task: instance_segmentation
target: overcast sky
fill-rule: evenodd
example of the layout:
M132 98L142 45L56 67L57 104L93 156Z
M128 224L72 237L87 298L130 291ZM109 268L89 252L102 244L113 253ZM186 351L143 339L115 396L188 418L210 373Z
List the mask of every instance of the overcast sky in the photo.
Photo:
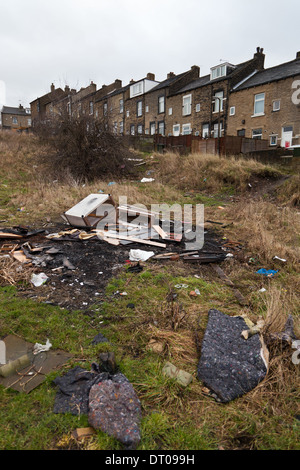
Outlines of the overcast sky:
M201 76L209 73L209 68L225 60L234 64L251 59L258 45L263 48L266 55L265 67L269 67L294 59L300 48L299 19L300 0L287 0L280 2L273 0L145 0L0 0L0 105L17 106L21 104L28 107L30 102L49 91L52 82L58 87L70 86L77 89L87 86L92 79L98 88L119 78L125 86L131 79L138 80L151 71L159 82L165 79L168 72L180 73L189 69L193 65L199 65ZM5 85L5 103L1 102L4 94Z

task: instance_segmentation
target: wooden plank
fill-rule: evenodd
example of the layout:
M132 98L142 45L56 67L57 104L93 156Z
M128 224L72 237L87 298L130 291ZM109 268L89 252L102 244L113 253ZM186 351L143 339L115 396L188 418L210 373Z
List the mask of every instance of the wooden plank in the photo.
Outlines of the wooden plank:
M153 225L152 228L160 235L162 239L167 239L168 237L167 233L159 226L157 225Z
M166 244L161 243L152 241L150 240L143 240L139 238L131 236L127 237L119 234L109 234L109 238L112 238L120 240L124 240L138 243L150 245L159 247L164 248L166 248ZM98 234L103 237L105 237L108 235L103 231L97 230L93 230Z

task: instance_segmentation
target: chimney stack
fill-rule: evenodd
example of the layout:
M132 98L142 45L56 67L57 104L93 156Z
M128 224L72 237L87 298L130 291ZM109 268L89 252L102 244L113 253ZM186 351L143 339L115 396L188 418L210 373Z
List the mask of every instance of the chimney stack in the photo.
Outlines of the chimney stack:
M147 73L147 79L153 81L155 81L155 74L151 73Z
M167 74L167 79L168 79L175 76L175 73L173 72L171 72Z
M53 92L55 91L55 87L53 83L52 83L50 88L52 93Z
M255 60L256 58L257 65L257 69L260 70L264 70L264 64L265 58L264 49L259 47L257 47L256 52L254 55Z
M296 55L296 59L300 59L300 51L298 51Z

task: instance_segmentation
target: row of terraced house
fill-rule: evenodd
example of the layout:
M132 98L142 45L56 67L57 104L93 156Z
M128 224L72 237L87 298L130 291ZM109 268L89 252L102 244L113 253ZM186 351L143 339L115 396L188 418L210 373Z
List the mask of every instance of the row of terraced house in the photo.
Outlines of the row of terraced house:
M209 75L201 76L199 67L195 65L189 70L179 74L169 73L164 81L156 81L154 73L149 73L141 80L131 80L125 87L119 79L98 89L95 83L91 82L88 86L78 91L67 86L63 89L52 86L49 92L30 103L32 121L33 125L63 111L73 116L83 115L97 119L107 118L115 133L122 135L160 136L177 136L190 134L204 138L217 138L223 136L240 136L255 139L267 140L270 147L287 147L300 144L300 51L295 59L271 68L265 68L265 55L262 48L258 48L251 59L236 65L226 62L212 67Z

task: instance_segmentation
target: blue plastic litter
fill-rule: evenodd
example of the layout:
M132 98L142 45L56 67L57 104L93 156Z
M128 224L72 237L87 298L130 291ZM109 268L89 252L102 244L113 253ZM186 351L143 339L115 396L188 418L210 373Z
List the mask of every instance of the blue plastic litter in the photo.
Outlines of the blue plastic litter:
M264 275L268 277L273 277L276 273L277 275L278 271L262 269L261 269L256 273L259 274Z

